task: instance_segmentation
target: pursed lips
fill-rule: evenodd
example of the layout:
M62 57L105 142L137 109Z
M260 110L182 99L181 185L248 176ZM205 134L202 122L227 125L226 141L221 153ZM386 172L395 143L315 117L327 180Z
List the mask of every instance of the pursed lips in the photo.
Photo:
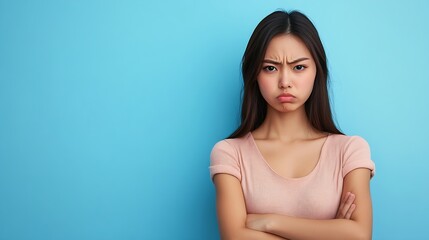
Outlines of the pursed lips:
M287 102L291 102L295 100L293 99L297 98L293 95L289 93L284 93L280 94L277 98L281 103Z

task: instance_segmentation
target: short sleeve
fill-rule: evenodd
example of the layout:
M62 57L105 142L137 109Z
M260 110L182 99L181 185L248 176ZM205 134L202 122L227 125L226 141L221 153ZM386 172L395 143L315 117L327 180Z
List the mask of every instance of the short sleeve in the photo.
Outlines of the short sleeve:
M241 181L241 175L237 152L232 145L225 140L216 143L211 152L210 161L210 168L209 166L211 180L214 176L219 173L224 173L229 174L237 178Z
M366 168L371 170L371 177L373 177L375 173L375 165L371 158L370 149L368 143L362 138L358 136L351 136L344 147L343 164L343 178L350 172L355 169L360 168Z

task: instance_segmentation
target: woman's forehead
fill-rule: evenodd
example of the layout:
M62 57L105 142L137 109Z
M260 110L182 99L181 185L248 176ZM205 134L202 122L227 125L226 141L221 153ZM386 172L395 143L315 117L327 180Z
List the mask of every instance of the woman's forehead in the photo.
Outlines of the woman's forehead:
M265 58L276 60L280 60L290 62L298 58L302 58L304 57L311 58L311 54L304 43L301 39L291 34L283 34L274 37L269 43L265 54Z

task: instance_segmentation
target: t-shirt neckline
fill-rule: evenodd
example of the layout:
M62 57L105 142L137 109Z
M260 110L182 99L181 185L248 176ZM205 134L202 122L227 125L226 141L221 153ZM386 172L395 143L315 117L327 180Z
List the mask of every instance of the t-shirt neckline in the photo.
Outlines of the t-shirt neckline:
M275 171L266 160L263 156L259 149L253 136L251 132L248 133L248 138L250 139L252 147L257 154L259 159L268 167L273 174L284 180L289 181L302 181L307 179L310 178L317 173L320 167L321 163L322 160L325 154L327 142L331 135L329 132L321 148L318 160L316 165L307 175L300 177L297 178L287 177L282 176Z

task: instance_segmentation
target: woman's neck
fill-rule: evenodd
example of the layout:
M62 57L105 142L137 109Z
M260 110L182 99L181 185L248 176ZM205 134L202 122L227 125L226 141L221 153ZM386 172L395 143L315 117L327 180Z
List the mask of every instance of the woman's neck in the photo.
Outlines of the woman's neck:
M283 113L268 107L266 117L262 125L253 132L253 137L260 139L274 139L284 141L290 141L308 139L320 137L324 135L317 130L312 127L310 123L303 107L292 112Z

